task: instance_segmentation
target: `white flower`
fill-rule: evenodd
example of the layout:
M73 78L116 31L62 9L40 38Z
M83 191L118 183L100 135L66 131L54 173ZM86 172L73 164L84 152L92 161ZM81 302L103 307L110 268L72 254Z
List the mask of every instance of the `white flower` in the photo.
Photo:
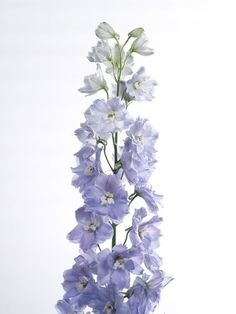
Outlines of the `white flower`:
M100 23L95 31L97 37L101 39L119 38L119 35L115 33L114 29L107 23L105 22L101 22L103 23Z
M112 53L111 48L107 42L108 41L98 41L97 46L92 47L92 51L88 53L88 57L87 57L90 62L97 62L101 63L109 61L111 61L112 55Z
M151 101L153 98L154 86L158 85L157 84L155 80L151 80L149 76L145 76L145 68L141 67L132 77L131 79L127 81L126 85L127 89L126 91L131 98L133 98L137 101Z
M152 48L150 48L147 46L148 40L145 34L143 32L132 44L131 48L130 49L130 53L135 52L141 55L147 56L153 54L154 52Z
M100 90L104 89L106 92L108 89L108 88L105 80L102 73L100 65L98 63L97 68L97 72L94 74L87 76L85 76L84 81L85 86L79 89L80 92L88 94L86 96L92 95L99 91Z

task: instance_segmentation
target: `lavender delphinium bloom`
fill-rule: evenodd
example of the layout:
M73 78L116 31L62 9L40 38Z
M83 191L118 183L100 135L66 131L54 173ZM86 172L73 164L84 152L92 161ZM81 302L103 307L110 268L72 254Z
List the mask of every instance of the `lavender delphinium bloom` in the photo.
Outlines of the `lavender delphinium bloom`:
M110 282L116 285L119 289L128 288L130 283L130 272L136 274L140 274L143 272L143 268L139 265L142 263L143 256L139 248L135 248L127 249L127 247L122 245L118 245L113 247L112 252L110 250L106 249L100 252L98 256L98 282L102 285L106 284Z
M143 118L138 117L133 124L132 124L127 132L128 137L131 139L136 153L140 155L144 153L151 157L153 156L153 155L156 151L154 146L158 138L158 134L153 128L148 120Z
M103 174L97 177L93 185L88 187L85 191L83 195L87 207L90 210L102 215L106 215L115 223L119 223L122 219L128 212L128 199L127 201L128 194L123 188L120 181L116 175L107 175Z
M150 79L150 77L145 75L145 68L141 67L132 77L130 80L128 80L126 84L127 90L126 92L129 94L130 98L131 98L137 101L150 101L154 98L153 97L154 88L157 84L155 80Z
M84 191L85 187L87 187L92 184L101 172L101 165L100 161L101 149L97 147L95 149L95 160L93 157L89 156L88 158L84 158L80 156L77 161L78 162L78 166L74 168L72 168L73 173L75 174L72 180L72 186L73 184L76 188L80 187L80 191ZM91 149L90 152L92 153Z
M73 265L72 269L66 270L63 275L64 277L64 281L62 284L65 291L64 300L68 300L72 304L76 304L80 307L86 306L94 293L96 287L89 265L83 256L79 256L76 260L76 264Z
M148 154L142 153L144 154L137 154L137 149L135 145L129 137L125 141L123 149L121 156L122 167L124 171L126 177L128 181L132 184L144 184L147 182L151 175L154 169L154 165L156 161L153 157Z
M93 299L90 303L91 308L93 308L95 314L132 314L127 304L123 302L124 300L116 286L117 285L109 284L108 286L99 288L94 295Z
M57 312L60 314L75 314L80 313L76 304L71 305L68 301L64 300L59 300L56 305Z
M69 240L76 243L80 243L80 249L87 250L108 239L112 237L113 233L113 229L109 222L103 217L92 212L86 212L84 207L80 207L76 212L76 219L78 224L68 235Z
M133 246L139 246L144 249L144 250L149 251L156 249L159 245L160 231L157 227L157 226L162 220L161 218L157 216L153 216L149 221L143 222L143 218L147 216L147 211L143 207L139 209L136 209L133 217L131 230L129 234L131 242Z
M139 184L138 183L135 187L135 191L137 194L139 196L144 199L151 213L156 213L161 205L161 201L163 197L163 195L160 195L153 191L151 187L145 185Z
M167 284L173 279L169 277L165 277L163 271L158 270L155 274L154 273L149 281L149 275L144 275L143 278L137 277L133 285L129 291L129 295L128 304L131 310L131 313L144 314L148 314L155 309L156 306L160 299L161 289L167 285Z
M93 131L88 125L86 122L80 124L80 128L76 129L74 133L75 133L76 136L83 144L88 145L94 145L96 144L96 140L95 135Z
M91 106L86 110L85 115L86 120L88 125L92 128L95 133L103 138L104 138L104 134L105 135L109 136L109 134L123 130L128 128L133 121L126 109L124 105L118 97L115 97L108 100L107 102L103 100L95 100Z

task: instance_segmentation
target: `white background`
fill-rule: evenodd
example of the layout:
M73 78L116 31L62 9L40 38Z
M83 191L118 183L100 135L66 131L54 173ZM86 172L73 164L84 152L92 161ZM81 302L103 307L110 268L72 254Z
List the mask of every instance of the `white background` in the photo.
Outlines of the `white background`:
M137 65L145 65L149 74L159 82L155 102L138 104L133 110L151 119L160 134L158 150L158 168L153 178L153 183L165 196L162 231L161 254L164 258L164 270L176 278L163 292L159 314L236 314L235 300L236 260L235 254L236 222L235 180L236 176L235 121L236 48L235 44L236 16L234 1L192 0L99 1L19 0L0 0L0 186L1 207L0 214L0 314L53 314L55 301L62 296L63 291L60 285L63 270L70 267L77 252L77 247L66 240L66 234L75 226L74 211L81 204L78 193L70 184L71 178L70 166L74 166L73 154L79 147L73 132L83 120L82 114L91 100L80 95L76 90L83 84L83 76L94 72L95 67L85 59L90 46L97 44L94 30L99 22L106 20L122 35L139 25L144 27L156 52L152 57L137 58Z

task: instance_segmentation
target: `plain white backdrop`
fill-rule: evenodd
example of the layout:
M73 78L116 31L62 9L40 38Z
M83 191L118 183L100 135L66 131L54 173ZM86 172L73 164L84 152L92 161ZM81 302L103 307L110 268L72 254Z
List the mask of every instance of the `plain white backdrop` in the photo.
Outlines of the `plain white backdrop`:
M137 58L137 65L145 65L148 73L159 82L155 100L151 103L135 105L134 110L150 119L159 131L158 155L159 163L152 183L165 195L160 254L164 257L164 270L176 279L163 291L159 314L235 314L236 246L236 179L236 140L236 96L236 50L235 37L236 23L235 1L191 0L100 1L58 0L0 0L0 195L1 199L0 220L0 314L53 314L55 301L63 295L61 285L63 270L71 267L78 248L66 240L66 234L75 226L74 211L81 203L78 193L70 184L71 176L70 167L75 165L73 154L79 147L73 132L83 120L82 114L91 100L80 95L76 90L83 85L83 76L94 72L95 67L86 60L87 53L97 40L93 32L99 22L108 21L122 36L135 27L144 26L156 54L147 58Z

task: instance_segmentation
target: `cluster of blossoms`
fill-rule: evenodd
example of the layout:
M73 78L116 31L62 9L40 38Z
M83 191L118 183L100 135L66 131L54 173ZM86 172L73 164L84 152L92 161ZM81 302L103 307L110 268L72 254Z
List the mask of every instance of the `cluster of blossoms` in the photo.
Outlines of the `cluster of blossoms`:
M97 73L85 77L84 86L79 91L90 96L103 90L107 99L96 99L85 112L85 121L74 133L83 145L76 155L77 166L72 169L74 175L72 183L81 192L84 202L83 206L76 210L76 226L68 235L68 239L80 245L80 253L71 269L65 271L63 286L65 293L62 300L57 301L56 310L61 314L95 313L100 314L146 314L153 312L159 301L161 289L170 281L171 277L166 277L161 269L161 259L155 252L159 245L160 234L159 225L162 220L158 213L162 196L157 194L148 183L155 164L155 143L159 134L154 130L147 119L131 117L127 109L132 101L149 101L153 99L153 93L156 82L145 75L145 70L143 66L134 74L132 70L134 53L146 56L153 54L153 50L149 48L146 36L142 28L137 28L130 32L126 41L121 45L119 36L109 24L103 22L96 28L96 35L100 39L97 44L88 55L88 61L97 63ZM123 242L118 243L117 230L127 217L131 217L129 227L125 229ZM133 201L138 197L142 199L145 207L135 208ZM114 81L110 89L104 75L105 71ZM110 144L113 148L112 159L107 150ZM104 247L109 241L111 239L111 248ZM125 49L130 41L132 41L129 49ZM153 216L148 218L148 212Z

